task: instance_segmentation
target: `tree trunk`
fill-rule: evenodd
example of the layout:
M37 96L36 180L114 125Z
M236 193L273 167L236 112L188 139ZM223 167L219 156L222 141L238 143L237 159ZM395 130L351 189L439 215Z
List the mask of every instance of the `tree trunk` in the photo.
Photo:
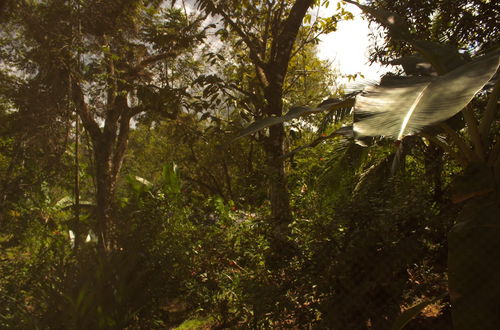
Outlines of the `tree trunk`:
M283 125L276 125L270 128L270 133L269 140L267 141L265 150L267 154L268 177L270 188L271 214L272 219L277 235L286 234L287 228L292 219L289 202L289 194L287 186L287 182L285 172L285 163L282 157L284 154L283 146L284 138L284 130Z
M271 267L277 266L287 260L286 256L293 256L293 247L291 243L288 239L289 229L289 225L292 221L292 217L290 207L289 194L285 172L284 145L285 134L283 124L273 126L269 128L269 136L264 145L267 158L267 179L269 183L269 194L271 205L271 223L272 227L271 248L271 253L268 257L268 262ZM282 116L282 91L281 86L273 86L266 88L266 98L267 102L266 113L269 116Z
M460 179L459 187L461 200L467 199L455 225L449 233L448 262L449 289L452 308L452 316L455 329L460 330L489 330L500 329L500 194L491 170L483 168L475 169L466 171L466 176Z
M430 180L430 183L433 187L433 200L437 202L441 202L443 193L442 188L442 181L443 161L444 151L437 145L432 144L424 150L424 165L426 177Z
M96 180L97 191L96 196L96 227L99 247L104 252L112 250L114 238L113 231L113 203L116 184L112 174L112 163L111 156L97 146L95 152Z
M114 205L117 179L122 165L129 136L129 117L123 115L120 119L120 127L119 134L113 134L117 138L110 138L103 134L102 138L94 141L94 148L97 192L96 193L96 227L100 249L105 252L109 252L116 248L116 220L114 217Z
M106 116L103 129L100 128L85 100L83 89L77 80L72 79L72 96L81 121L91 138L94 150L96 179L96 209L94 229L98 237L98 244L101 252L106 253L116 248L116 224L113 218L113 207L117 180L124 158L130 132L130 120L134 114L128 106L126 97L123 93L117 94L113 88L109 89ZM125 86L119 85L115 87L122 91L126 91Z
M280 124L269 127L269 137L265 144L265 150L267 155L268 178L270 186L271 214L278 235L285 231L292 219L290 209L288 188L285 173L284 144L285 133L283 124ZM282 88L283 77L279 73L273 72L268 75L273 78L265 90L265 96L267 103L265 110L266 116L281 116L283 111Z

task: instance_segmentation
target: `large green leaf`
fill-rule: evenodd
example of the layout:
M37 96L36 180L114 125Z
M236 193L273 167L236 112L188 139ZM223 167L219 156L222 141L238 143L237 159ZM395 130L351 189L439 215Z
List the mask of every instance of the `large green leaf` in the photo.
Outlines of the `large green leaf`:
M305 106L292 107L286 115L279 117L270 117L259 120L251 124L247 127L239 132L235 140L254 133L271 126L283 123L287 121L314 113L351 108L354 104L354 98L350 97L343 99L330 99L324 102L317 107L313 108Z
M370 86L361 94L357 96L354 111L355 115L354 132L360 136L385 136L401 140L404 136L414 134L426 127L434 125L446 120L462 110L493 76L499 67L500 53L496 51L476 59L442 76L436 77L398 77L378 86Z

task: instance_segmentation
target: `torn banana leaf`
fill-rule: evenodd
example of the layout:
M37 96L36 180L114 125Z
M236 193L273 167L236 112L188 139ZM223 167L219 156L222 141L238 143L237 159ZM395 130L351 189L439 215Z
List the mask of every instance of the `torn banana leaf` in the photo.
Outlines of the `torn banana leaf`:
M354 104L354 99L353 97L345 99L332 99L325 101L315 108L312 108L304 106L300 106L291 108L288 113L283 116L279 117L270 117L259 120L251 124L247 127L239 132L239 133L233 141L254 133L266 128L274 125L283 123L299 117L305 116L313 113L329 111L336 109L340 109L351 108Z
M381 136L390 137L400 140L405 136L414 134L425 128L447 120L463 109L494 75L499 67L500 53L496 51L476 59L442 76L434 77L398 77L388 80L382 85L368 87L363 93L357 96L354 111L355 116L354 131L357 136Z

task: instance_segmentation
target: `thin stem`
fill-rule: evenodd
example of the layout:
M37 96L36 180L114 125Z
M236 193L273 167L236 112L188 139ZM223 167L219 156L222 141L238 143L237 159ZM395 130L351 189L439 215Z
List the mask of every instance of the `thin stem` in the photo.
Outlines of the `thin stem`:
M488 165L490 166L494 166L498 161L500 153L500 140L498 140L493 146L490 153L488 161Z
M496 83L487 103L485 112L480 122L479 127L479 133L482 139L483 145L487 146L488 142L489 134L493 121L494 121L497 108L497 102L500 97L500 78Z
M457 146L461 153L464 155L468 162L472 162L478 159L477 158L477 157L471 149L467 144L465 140L454 130L445 123L440 124L440 125L450 137Z
M450 145L436 137L436 136L429 135L422 133L420 133L420 135L435 144L441 148L461 164L464 168L468 166L468 161L466 157L461 153L459 153L453 150Z
M80 170L79 157L79 153L80 145L79 147L80 133L80 122L79 118L77 114L75 114L75 158L74 179L74 183L75 205L75 219L77 223L79 223L80 217L80 185L79 174Z
M465 120L467 124L467 130L472 142L476 154L481 160L485 160L486 155L485 154L484 148L479 131L478 127L478 123L475 117L470 105L467 105L462 111Z

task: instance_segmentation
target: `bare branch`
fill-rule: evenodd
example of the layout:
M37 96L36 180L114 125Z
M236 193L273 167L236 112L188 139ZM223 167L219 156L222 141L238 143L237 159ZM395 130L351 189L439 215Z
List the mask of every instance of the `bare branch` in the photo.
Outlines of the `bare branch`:
M73 101L76 105L76 109L84 127L89 133L91 137L94 142L100 139L102 135L102 132L87 105L84 98L84 94L82 89L80 85L77 81L76 77L72 77L72 95Z
M221 16L224 20L238 35L247 46L250 52L250 58L257 66L264 67L265 65L262 59L259 55L259 46L256 41L251 39L249 35L243 31L240 27L223 9L218 6L216 6L212 0L205 0L205 2L209 4L213 12Z

